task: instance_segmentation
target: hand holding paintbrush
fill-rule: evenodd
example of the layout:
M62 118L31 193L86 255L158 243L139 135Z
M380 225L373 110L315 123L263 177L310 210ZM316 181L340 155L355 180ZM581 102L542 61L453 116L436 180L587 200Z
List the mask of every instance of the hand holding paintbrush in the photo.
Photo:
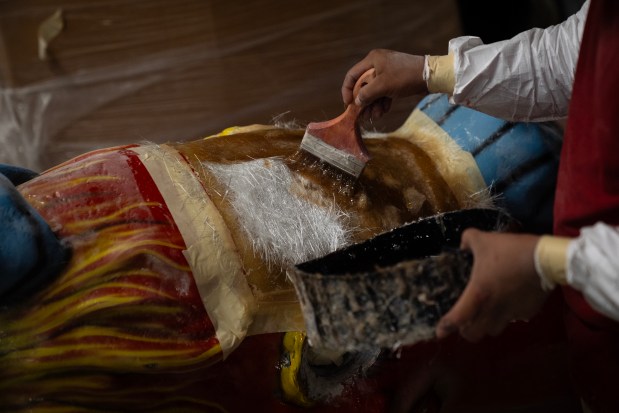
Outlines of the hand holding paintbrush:
M353 103L348 105L344 113L336 118L328 121L309 123L299 149L308 152L331 165L356 178L360 176L370 156L362 140L358 120L364 108ZM375 70L372 68L365 72L357 81L353 90L353 96L356 96L361 88L371 82L375 76Z

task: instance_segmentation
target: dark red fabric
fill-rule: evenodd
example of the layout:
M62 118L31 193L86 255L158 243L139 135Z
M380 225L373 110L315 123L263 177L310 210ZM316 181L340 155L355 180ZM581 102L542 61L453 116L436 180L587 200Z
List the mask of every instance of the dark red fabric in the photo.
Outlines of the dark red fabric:
M576 236L581 227L600 221L619 225L619 2L612 0L592 0L581 46L561 162L555 205L555 230L557 234Z
M619 0L592 0L582 40L562 154L554 209L555 231L557 235L577 236L582 227L592 225L599 221L619 226ZM571 365L576 387L589 407L595 412L619 412L619 324L598 313L587 304L580 293L570 288L564 288L564 296L567 304L566 323L568 338L571 345Z

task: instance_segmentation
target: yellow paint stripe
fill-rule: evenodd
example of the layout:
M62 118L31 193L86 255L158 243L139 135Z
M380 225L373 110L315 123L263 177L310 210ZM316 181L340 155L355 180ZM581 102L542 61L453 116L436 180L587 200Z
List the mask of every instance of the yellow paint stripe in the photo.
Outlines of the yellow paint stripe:
M78 172L95 165L97 165L105 162L109 159L102 158L97 156L93 159L83 160L79 162L64 165L59 165L59 168L53 168L45 172L49 173L51 170L55 170L55 177L61 176L70 173L74 172Z
M149 343L164 343L177 344L180 342L187 342L187 340L179 340L178 336L173 336L172 338L152 337L130 334L116 328L109 328L94 326L87 326L85 327L81 327L66 334L59 336L57 340L80 340L86 338L95 336L103 338L106 337L133 341L137 341Z
M108 215L94 219L88 220L82 220L70 223L65 224L64 227L71 230L83 228L92 229L92 228L100 225L114 220L118 217L133 209L137 209L152 206L159 206L162 204L158 202L138 202L124 207L119 209L112 213Z
M121 260L127 261L140 255L151 255L158 258L171 267L183 271L190 271L189 265L182 265L177 263L161 253L142 247L151 245L162 246L179 250L184 248L181 246L161 241L145 240L130 242L120 244L115 242L109 246L103 245L98 253L85 257L80 257L80 261L77 265L73 265L66 275L68 280L63 287L65 289L78 281L77 277L72 277L72 275L82 272L86 268L92 265L98 261L104 260L110 256L114 256L114 260L120 261ZM88 278L92 277L89 270L87 274L83 274Z
M58 221L64 222L69 221L69 222L75 220L75 217L85 216L86 217L92 214L95 207L91 205L84 205L80 206L76 206L71 208L67 208L62 211L57 213L59 218ZM118 206L118 200L116 199L110 200L112 201L102 202L97 204L96 209L100 210L104 210L108 209L115 210Z
M140 305L132 306L130 310L128 308L110 309L96 319L99 321L103 321L107 319L116 318L125 316L129 313L133 316L148 316L148 320L138 321L134 320L131 325L132 327L163 326L158 320L158 316L173 315L178 315L184 312L186 310L179 306L160 306L152 304L146 304L140 303Z
M192 366L198 365L215 357L221 353L221 346L217 344L198 355L194 355L197 349L195 346L185 350L176 349L164 350L146 350L142 349L128 350L113 348L102 348L94 344L81 343L73 346L56 346L52 348L36 348L10 353L7 357L13 361L22 364L13 371L18 378L28 371L43 374L48 372L63 371L70 366L80 366L85 369L95 369L102 371L123 372L127 373L148 371L152 369L162 370ZM83 352L90 349L97 349L91 354L83 354ZM5 369L4 374L9 377L11 376L10 369Z
M120 177L105 175L91 175L83 177L78 177L66 180L54 180L53 182L48 180L44 181L35 181L28 185L30 193L40 188L43 189L48 193L53 193L57 191L63 191L69 189L73 189L77 186L88 183L93 182L120 181Z
M84 300L79 297L72 296L49 305L44 313L37 312L26 318L21 323L24 330L30 329L35 337L47 331L52 330L61 325L64 324L64 320L83 316L89 313L107 308L135 303L143 301L144 297L140 296L123 296L105 295L104 300L99 296ZM57 316L58 312L63 312L62 318ZM75 300L78 304L72 305Z
M305 334L300 332L287 332L284 336L283 342L284 350L287 354L289 359L289 365L283 366L280 373L281 384L285 399L297 405L304 407L310 407L312 403L303 392L298 381L298 374L302 358L302 351L305 338Z
M134 275L149 276L160 278L159 274L150 269L134 269L126 270L126 262L122 261L111 260L88 271L75 276L73 269L65 273L60 280L56 283L56 287L49 289L42 298L43 301L49 301L54 300L57 295L62 291L80 284L86 281L94 282L98 284L117 278Z

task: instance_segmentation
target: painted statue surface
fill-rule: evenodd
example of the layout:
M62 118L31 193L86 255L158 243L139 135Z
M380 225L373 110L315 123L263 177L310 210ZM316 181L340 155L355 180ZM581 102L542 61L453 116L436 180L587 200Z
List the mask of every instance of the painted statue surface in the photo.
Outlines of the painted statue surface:
M551 369L526 380L522 377L542 360L554 369L562 363L563 340L553 307L527 325L516 324L498 339L471 346L455 337L438 343L431 341L388 352L365 354L332 353L310 347L305 339L303 319L294 289L285 273L292 266L429 215L494 203L483 167L431 117L418 108L401 128L391 133L369 133L364 141L372 157L358 181L351 181L298 152L303 129L265 125L230 128L214 136L183 143L129 145L92 151L55 167L16 186L24 201L40 215L65 249L61 271L37 281L37 286L1 308L0 319L0 407L9 412L126 412L362 411L366 412L451 410L470 411L507 405L559 408L572 400L563 394L564 381L554 379L541 395L538 384L547 379ZM533 331L527 344L514 341L522 329ZM501 377L513 390L496 384Z

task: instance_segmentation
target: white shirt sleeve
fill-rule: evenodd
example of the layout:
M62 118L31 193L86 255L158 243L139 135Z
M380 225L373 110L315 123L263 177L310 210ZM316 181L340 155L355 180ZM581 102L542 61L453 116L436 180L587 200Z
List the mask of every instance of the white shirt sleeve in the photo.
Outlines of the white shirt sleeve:
M591 306L601 313L619 322L619 261L617 257L619 253L619 228L610 226L602 223L598 223L593 226L583 228L578 238L569 243L567 254L567 280L568 284L580 291Z
M496 117L514 121L544 121L564 118L567 114L579 49L589 4L587 0L580 10L562 23L542 30L537 28L526 31L508 40L485 45L478 37L459 37L451 40L449 44L449 52L454 55L455 88L451 99L452 103L464 105Z

